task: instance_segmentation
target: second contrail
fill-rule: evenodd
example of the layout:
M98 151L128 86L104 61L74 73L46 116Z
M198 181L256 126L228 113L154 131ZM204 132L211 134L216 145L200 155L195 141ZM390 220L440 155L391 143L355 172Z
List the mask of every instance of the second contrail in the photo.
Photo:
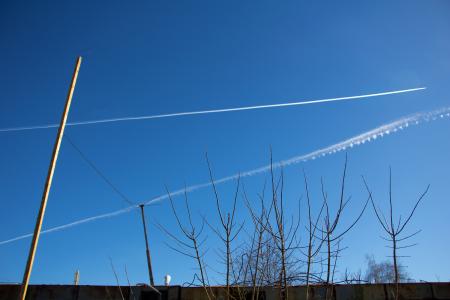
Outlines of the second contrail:
M209 110L205 110L175 113L152 115L112 118L96 120L69 122L65 126L74 126L89 125L107 123L131 121L165 118L186 116L206 114L220 113L241 111L250 110L274 108L307 105L331 102L361 99L375 97L398 94L423 90L427 87L421 87L419 88L415 88L382 92L369 94L321 99L307 100L296 102L281 103L275 104L239 107ZM0 132L6 132L21 131L53 128L57 128L60 124L47 124L45 125L39 125L18 127L0 128Z

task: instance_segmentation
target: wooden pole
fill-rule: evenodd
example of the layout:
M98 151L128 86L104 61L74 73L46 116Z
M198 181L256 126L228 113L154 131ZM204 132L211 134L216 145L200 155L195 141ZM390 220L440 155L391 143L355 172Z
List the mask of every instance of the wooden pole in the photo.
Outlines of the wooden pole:
M60 147L69 111L75 86L82 58L78 57L73 74L69 90L67 95L65 107L61 119L59 128L54 146L51 161L49 167L46 181L41 201L41 205L36 222L32 241L21 287L19 296L19 300L23 300L25 299L29 281L32 269L36 251L42 226L43 221L48 198L56 165L57 160Z
M150 284L153 288L154 284L154 281L152 269L150 253L148 242L146 225L144 211L144 205L142 204L138 205L140 206L142 219L143 224L145 241L146 245L146 251L148 270L149 274Z

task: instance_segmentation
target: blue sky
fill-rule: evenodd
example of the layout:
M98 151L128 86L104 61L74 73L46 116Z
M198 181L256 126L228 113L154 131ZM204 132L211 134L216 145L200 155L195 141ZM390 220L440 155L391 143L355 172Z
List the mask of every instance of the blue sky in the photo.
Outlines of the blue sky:
M449 106L450 44L450 3L443 1L381 1L369 3L350 1L335 3L294 1L222 2L204 1L182 2L146 1L130 4L116 1L34 2L3 1L0 7L1 56L0 83L0 128L53 123L59 120L75 60L79 54L84 57L69 119L73 121L253 105L352 95L398 89L427 86L426 91L353 102L324 104L320 105L68 128L66 133L121 191L134 201L140 202L164 193L164 184L171 189L208 181L208 174L204 154L208 152L217 178L268 164L270 146L277 161L329 145L411 113ZM431 189L411 224L411 230L422 228L422 232L416 239L419 245L406 251L411 257L404 260L412 277L429 281L450 280L446 230L449 226L449 121L443 120L425 124L350 150L348 188L354 199L345 221L350 222L366 197L360 175L366 176L378 202L386 203L389 165L393 168L395 206L404 216L429 182ZM31 283L71 283L75 269L80 269L82 284L115 283L109 262L111 256L122 278L125 264L133 283L148 281L139 214L135 212L42 236L31 279ZM0 240L31 232L34 225L56 130L0 133L0 204ZM63 142L44 224L45 228L125 207L125 203L92 171L67 142ZM169 249L164 243L168 239L152 224L159 221L171 230L177 230L167 202L147 208L152 254L156 281L162 283L163 274L170 273L176 284L191 280L193 263ZM344 241L348 248L339 262L340 271L364 269L364 256L371 253L380 261L390 254L379 236L382 232L369 209L360 224ZM341 153L286 168L288 208L295 208L303 191L301 169L305 169L316 193L319 188L320 176L324 177L331 193L336 192L345 155ZM0 246L0 282L17 282L21 280L30 242L26 240ZM189 195L193 211L214 221L215 213L211 188ZM248 194L254 197L264 183L265 175L245 179ZM219 187L224 199L230 199L235 185L227 184ZM239 217L245 220L245 209L240 201ZM213 251L218 245L211 236L208 247ZM210 257L212 268L221 269L215 258Z

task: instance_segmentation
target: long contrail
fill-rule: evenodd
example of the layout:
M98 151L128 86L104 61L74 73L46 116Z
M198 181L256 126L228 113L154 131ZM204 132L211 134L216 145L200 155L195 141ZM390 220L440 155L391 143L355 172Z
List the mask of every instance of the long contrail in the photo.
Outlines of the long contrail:
M90 217L76 221L63 225L44 230L41 231L41 234L54 232L69 228L75 226L94 221L100 219L112 217L120 215L131 211L137 207L133 206L129 206L129 207L119 210L112 212ZM0 245L2 245L10 243L27 238L31 237L34 235L31 233L27 234L26 234L0 242Z
M423 122L433 121L440 118L450 117L450 107L447 107L429 112L422 112L407 116L387 124L378 127L374 129L335 144L309 153L304 155L296 156L286 160L281 161L255 169L225 177L214 181L215 184L223 183L241 178L247 177L270 171L271 167L275 169L311 160L335 153L364 144L398 131L407 128L412 125L417 125ZM207 182L192 186L169 193L173 196L182 195L185 191L190 192L203 188L211 186L212 182ZM167 199L169 196L165 194L148 201L144 204L148 205Z
M307 154L293 157L289 159L277 162L273 164L273 168L278 168L312 160L326 156L376 140L385 136L421 123L427 122L450 117L450 107L445 107L440 109L428 112L422 112L401 118L397 120L343 141ZM83 219L42 231L42 233L48 233L63 230L75 226L101 219L117 216L131 211L139 207L137 206L129 206L127 208L104 214ZM219 184L235 180L239 177L247 177L266 172L270 170L270 164L262 167L215 180L215 184ZM211 186L211 182L207 182L200 184L191 186L169 193L172 197L184 194L185 191L190 192ZM33 236L31 233L6 240L0 242L0 246ZM157 197L145 202L145 205L150 205L168 198L167 194Z
M207 110L184 112L165 114L151 115L131 117L112 118L96 120L72 122L68 122L65 126L76 126L118 122L132 121L165 118L185 116L206 114L230 112L249 110L263 109L272 108L294 106L306 105L340 101L361 99L375 97L412 92L426 89L426 87L422 87L418 88L415 88L382 92L378 93L341 97L321 99L309 100L297 102L292 102L275 104L228 108L211 110ZM0 132L7 132L55 128L59 126L59 124L47 124L45 125L26 126L20 127L0 128Z

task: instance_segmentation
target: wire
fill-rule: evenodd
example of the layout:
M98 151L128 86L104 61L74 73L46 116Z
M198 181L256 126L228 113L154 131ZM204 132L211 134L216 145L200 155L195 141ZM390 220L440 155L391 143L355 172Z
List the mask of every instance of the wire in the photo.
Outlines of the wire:
M93 161L88 158L81 150L78 146L76 146L72 139L66 134L65 137L69 143L76 151L80 156L95 172L104 182L108 184L110 188L120 196L122 200L124 200L127 204L132 205L137 205L134 203L126 196L107 178L93 162Z

